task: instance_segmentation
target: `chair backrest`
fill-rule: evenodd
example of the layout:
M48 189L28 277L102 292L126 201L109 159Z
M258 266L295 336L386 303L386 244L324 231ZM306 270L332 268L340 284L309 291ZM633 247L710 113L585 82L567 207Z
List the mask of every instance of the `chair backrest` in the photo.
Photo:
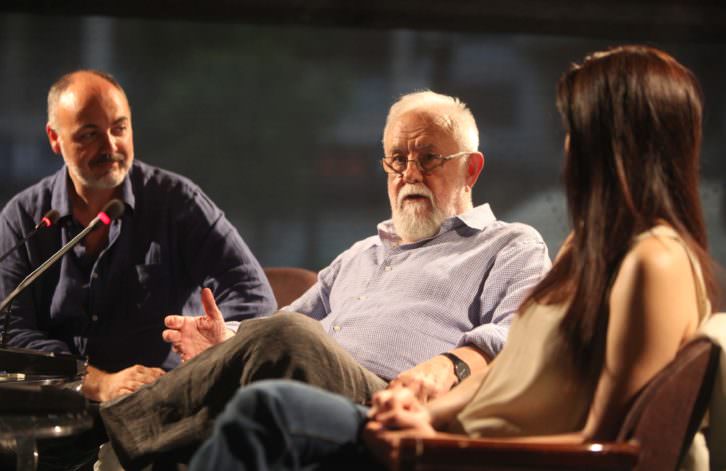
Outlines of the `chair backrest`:
M616 441L635 440L640 446L640 455L635 469L643 471L658 470L676 470L691 442L704 416L713 387L717 369L720 347L708 338L699 337L691 341L681 349L674 360L654 377L636 397L623 422Z
M266 267L264 271L269 281L276 299L279 308L286 306L299 297L317 281L317 273L306 269L291 267Z

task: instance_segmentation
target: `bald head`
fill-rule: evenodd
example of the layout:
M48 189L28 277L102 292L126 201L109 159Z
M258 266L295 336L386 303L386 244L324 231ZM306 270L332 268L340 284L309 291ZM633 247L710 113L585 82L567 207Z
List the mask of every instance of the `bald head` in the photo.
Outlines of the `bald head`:
M121 86L112 75L102 71L87 69L81 69L61 76L50 88L48 93L47 102L48 123L54 128L57 128L56 117L56 112L58 104L65 92L75 85L83 84L85 86L90 86L99 85L99 82L112 85L127 100L125 92Z
M77 194L90 199L95 194L105 197L122 183L133 161L133 135L130 110L126 96L120 85L108 74L91 70L82 70L65 75L53 84L48 95L48 122L46 130L53 153L62 155Z

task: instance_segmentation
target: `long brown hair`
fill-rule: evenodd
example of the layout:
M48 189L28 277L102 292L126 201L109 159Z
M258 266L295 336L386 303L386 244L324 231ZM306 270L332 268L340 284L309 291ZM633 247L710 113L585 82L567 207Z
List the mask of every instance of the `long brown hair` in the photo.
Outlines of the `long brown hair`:
M562 254L548 274L524 303L569 303L566 314L560 326L568 349L581 376L599 375L602 365L609 313L609 290L614 277L635 236L664 220L678 232L699 260L711 301L715 305L716 286L707 247L706 233L699 196L699 159L701 140L702 103L700 87L692 73L665 52L646 46L621 46L587 56L581 65L573 65L558 82L557 104L568 138L565 152L564 181L572 234Z

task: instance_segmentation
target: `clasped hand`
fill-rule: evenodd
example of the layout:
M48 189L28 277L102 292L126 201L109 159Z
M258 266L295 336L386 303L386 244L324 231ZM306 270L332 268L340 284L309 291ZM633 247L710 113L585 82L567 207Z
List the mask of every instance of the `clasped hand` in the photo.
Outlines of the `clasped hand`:
M402 372L390 382L389 388L400 387L404 387L410 390L417 398L420 402L425 403L449 391L456 381L456 377L450 360L442 356L438 355L412 368Z
M363 439L369 449L379 461L383 462L390 469L394 469L398 460L400 439L407 437L433 437L436 433L431 423L431 416L428 409L418 399L410 388L395 386L386 390L380 391L373 396L372 406L368 414L369 420L363 432Z

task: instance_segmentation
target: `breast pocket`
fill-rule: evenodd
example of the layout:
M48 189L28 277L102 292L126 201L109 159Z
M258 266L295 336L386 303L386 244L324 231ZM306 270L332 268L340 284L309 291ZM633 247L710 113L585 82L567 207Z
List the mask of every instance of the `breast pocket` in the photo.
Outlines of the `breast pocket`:
M160 312L163 308L165 301L167 291L164 285L164 279L163 266L160 264L141 264L135 266L135 270L132 270L130 276L133 278L128 285L132 287L131 292L127 293L128 298L129 314L133 317L143 317L148 319L149 314L153 317L162 316L167 313Z

